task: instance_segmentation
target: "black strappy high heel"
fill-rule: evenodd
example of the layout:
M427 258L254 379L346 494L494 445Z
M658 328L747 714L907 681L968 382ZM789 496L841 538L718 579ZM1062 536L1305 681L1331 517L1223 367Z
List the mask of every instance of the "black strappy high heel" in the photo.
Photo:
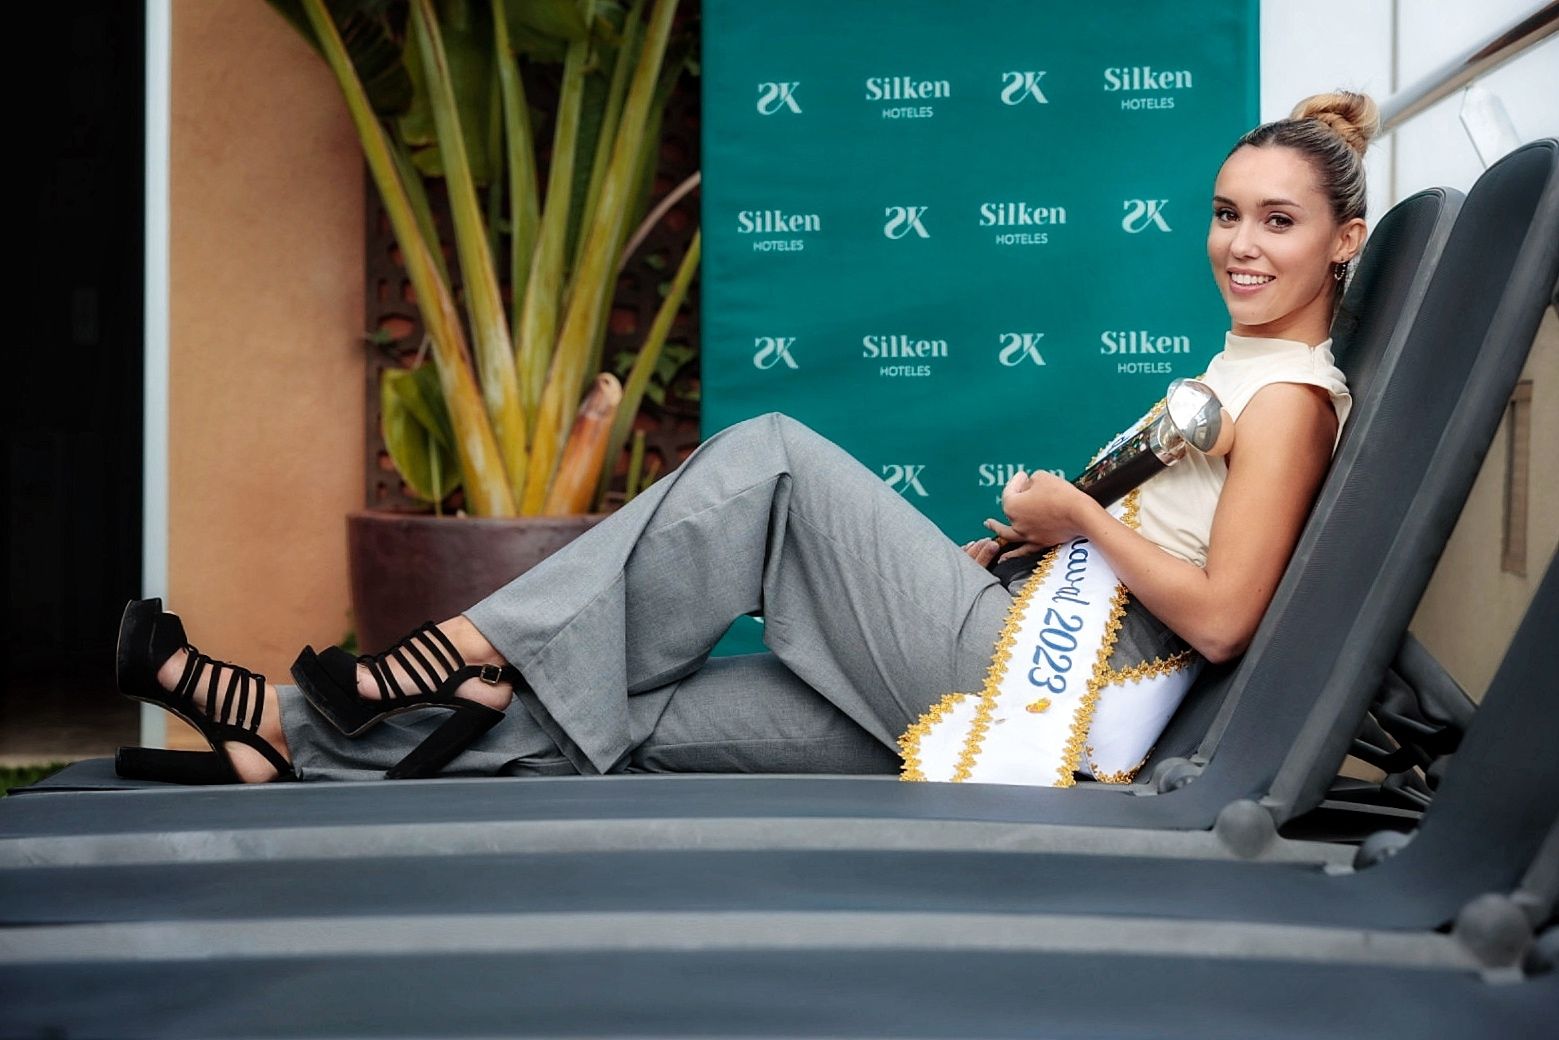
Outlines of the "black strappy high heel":
M209 753L133 747L121 747L116 757L116 772L127 778L203 784L241 782L223 743L243 743L261 753L277 770L277 781L295 778L290 763L258 733L264 705L265 678L246 669L207 657L188 643L179 616L163 612L160 598L129 602L122 618L116 656L117 683L124 696L160 706L197 729L212 747ZM163 688L156 677L160 667L181 648L189 653L181 677L172 691ZM206 710L198 708L194 694L205 683Z
M382 654L355 657L335 646L318 653L306 646L292 666L292 675L308 701L347 737L356 737L393 714L426 707L450 708L452 715L385 775L390 780L433 776L453 758L503 718L504 712L454 694L467 679L478 678L492 686L506 680L518 690L525 682L514 666L468 665L449 639L431 623L425 623ZM357 692L357 666L364 665L376 681L381 697L378 701L363 699ZM390 668L392 661L417 685L417 692L404 691Z

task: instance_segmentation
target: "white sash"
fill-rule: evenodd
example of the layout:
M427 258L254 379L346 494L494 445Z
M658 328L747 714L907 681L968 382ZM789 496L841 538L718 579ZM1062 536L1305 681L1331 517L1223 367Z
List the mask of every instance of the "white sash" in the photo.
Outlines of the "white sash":
M1079 537L1048 550L1011 606L981 693L949 693L910 726L899 740L904 762L902 779L913 781L985 782L1064 787L1074 785L1077 772L1111 784L1131 782L1199 669L1201 658L1191 650L1124 669L1109 666L1129 594L1108 563L1087 538ZM1136 491L1109 509L1111 514L1136 529Z

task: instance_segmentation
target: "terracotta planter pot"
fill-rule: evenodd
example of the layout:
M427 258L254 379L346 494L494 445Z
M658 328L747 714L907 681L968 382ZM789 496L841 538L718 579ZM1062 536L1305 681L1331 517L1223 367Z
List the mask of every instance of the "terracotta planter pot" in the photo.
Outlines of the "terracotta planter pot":
M347 517L351 587L358 646L364 652L381 652L424 621L440 621L464 610L552 554L604 518L604 514L504 519L461 518L365 511Z

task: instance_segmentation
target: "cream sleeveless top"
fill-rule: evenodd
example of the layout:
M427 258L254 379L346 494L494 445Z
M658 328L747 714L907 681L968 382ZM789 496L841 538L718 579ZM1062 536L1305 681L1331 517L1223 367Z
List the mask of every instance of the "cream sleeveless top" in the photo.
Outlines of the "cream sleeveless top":
M1239 336L1227 332L1225 349L1212 359L1202 380L1210 385L1235 420L1258 391L1272 383L1296 383L1316 386L1328 392L1337 417L1339 434L1352 406L1344 374L1334 365L1330 338L1313 347L1297 341ZM1184 459L1145 482L1140 489L1139 532L1175 556L1204 567L1215 509L1227 474L1226 461L1190 451Z

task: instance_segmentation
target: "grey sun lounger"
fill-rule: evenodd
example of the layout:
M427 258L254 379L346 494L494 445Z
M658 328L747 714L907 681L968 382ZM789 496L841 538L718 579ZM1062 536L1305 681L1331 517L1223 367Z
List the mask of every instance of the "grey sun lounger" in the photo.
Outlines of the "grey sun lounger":
M1462 747L1416 832L1394 853L1358 870L1332 866L1043 852L1012 841L957 847L787 843L782 822L766 838L716 826L683 830L676 847L612 830L618 813L570 814L563 803L508 834L495 827L484 849L465 820L446 823L458 852L435 847L413 828L398 836L394 820L358 821L382 829L382 841L370 849L331 839L338 820L289 805L279 789L250 789L262 806L241 815L290 815L293 828L315 830L314 842L282 850L258 831L251 855L239 827L224 833L212 817L232 799L214 796L197 816L211 837L189 837L177 857L157 855L155 846L109 841L66 860L40 845L34 865L9 848L0 876L0 928L117 922L256 920L274 916L350 917L401 913L413 892L416 915L549 912L812 911L833 907L858 911L1096 914L1428 931L1449 924L1482 893L1513 893L1544 856L1548 880L1531 883L1540 898L1531 926L1550 916L1559 886L1559 756L1552 747L1559 725L1559 565L1549 568ZM185 811L160 791L104 796L145 826L167 825L163 814ZM670 780L668 797L699 805L696 780ZM46 812L59 796L21 799L27 810ZM615 783L606 779L590 786L609 805ZM556 781L509 781L544 788ZM454 871L460 885L438 883ZM87 846L103 829L75 842ZM566 827L586 820L600 828ZM370 785L335 785L360 792Z
M374 816L450 839L449 821L522 828L539 819L586 821L619 834L652 832L672 847L718 817L726 831L771 832L776 820L792 821L792 842L877 842L881 848L1013 840L1028 848L1141 855L1346 861L1349 848L1275 838L1275 830L1321 801L1390 663L1493 435L1559 271L1559 142L1545 139L1522 147L1485 171L1458 213L1456 192L1426 191L1402 202L1381 220L1344 303L1358 323L1337 328L1337 354L1356 390L1356 406L1311 520L1249 652L1233 667L1210 670L1171 723L1150 780L1125 787L1086 784L1069 791L972 785L902 785L887 781L804 778L572 778L554 781L402 784L388 789L285 790L225 803L215 791L171 809L167 824L183 836L208 826L253 838L282 819L359 820L369 804ZM13 855L9 836L84 833L102 824L101 841L157 842L145 819L131 839L115 817L125 809L61 792L42 832L20 806L0 806L0 859ZM65 771L53 787L92 786L92 765ZM346 826L365 852L380 846L363 828ZM846 839L832 822L855 820ZM275 799L290 809L257 811ZM205 815L195 803L224 807Z
M1538 1037L1558 1022L1559 758L1550 751L1559 711L1552 677L1559 668L1559 564L1552 563L1418 835L1397 854L1353 874L1300 866L1027 853L999 847L964 852L798 851L523 851L436 857L419 848L381 857L220 862L124 864L3 870L0 880L0 1003L16 1026L38 1035L564 1035L1211 1036Z

